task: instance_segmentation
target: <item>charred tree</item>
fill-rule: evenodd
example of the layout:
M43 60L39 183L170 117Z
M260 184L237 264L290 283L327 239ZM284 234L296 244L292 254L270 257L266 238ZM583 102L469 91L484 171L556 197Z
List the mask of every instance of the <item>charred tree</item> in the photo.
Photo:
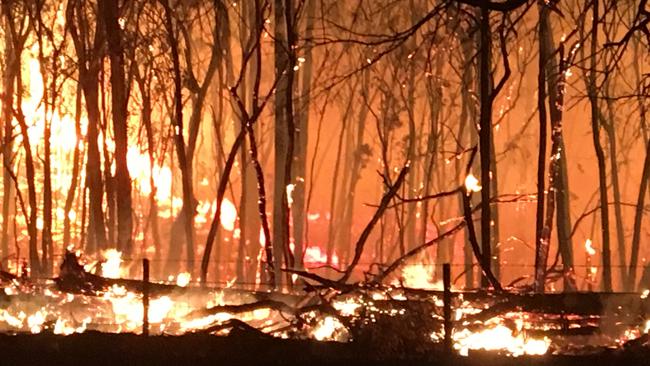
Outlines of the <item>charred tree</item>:
M487 4L482 4L480 11L480 34L479 67L480 108L479 133L479 150L481 169L481 182L482 186L481 195L482 204L481 215L481 260L483 268L491 268L491 235L492 213L490 206L491 184L491 174L490 169L492 162L492 153L491 149L492 135L492 99L490 83L490 49L491 45L490 38L490 11ZM483 274L481 282L482 287L486 288L489 284L488 278Z
M538 188L538 214L542 214L545 219L541 230L536 230L540 240L536 242L535 287L536 292L543 292L545 283L547 262L550 245L553 217L557 209L557 223L559 252L562 257L565 290L575 290L576 286L573 274L573 259L571 237L571 227L569 210L568 191L567 157L563 139L562 112L564 105L564 96L566 65L564 58L563 46L560 46L560 64L556 62L551 26L549 16L550 9L544 4L540 4L539 42L540 52L539 90L539 98L538 105L540 117L540 163L544 162L546 158L541 156L546 144L546 95L548 95L548 108L551 121L551 132L552 145L549 166L549 178L548 193L544 195L544 181ZM543 198L547 199L546 211L544 213ZM538 171L543 176L544 168L540 167ZM539 223L540 217L536 217Z

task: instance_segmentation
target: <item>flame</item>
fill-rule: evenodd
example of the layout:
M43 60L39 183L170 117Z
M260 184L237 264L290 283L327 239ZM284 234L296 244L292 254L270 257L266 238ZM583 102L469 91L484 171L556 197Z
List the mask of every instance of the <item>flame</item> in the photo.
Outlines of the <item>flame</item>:
M221 225L225 230L229 231L233 231L235 228L235 224L238 216L236 207L228 198L224 198L221 205L220 219Z
M122 254L121 252L115 249L109 249L102 252L102 255L105 261L105 262L101 264L102 274L104 277L111 278L120 278L121 274Z
M466 329L459 331L453 333L454 347L462 356L467 356L470 349L473 350L504 351L513 356L530 355L543 355L548 351L550 344L549 338L538 339L527 337L522 333L515 335L513 330L501 324L485 328L478 332L472 332Z
M314 267L320 266L328 264L328 259L327 253L322 249L318 246L309 246L305 249L304 260L304 264L309 266ZM339 266L339 258L337 254L333 251L331 260L329 262L332 266L337 267Z
M293 192L295 189L296 184L288 184L286 187L286 191L288 207L291 207L293 203Z
M343 301L339 300L332 301L332 305L342 316L352 316L356 314L358 309L363 305L355 298L349 298Z
M441 290L443 286L441 281L433 282L433 272L430 267L422 264L405 266L402 270L403 285L410 288L433 290Z
M265 236L263 228L260 228L259 233L259 242L262 249L260 250L264 250L263 249L266 244L266 236Z
M331 316L327 316L320 320L319 320L316 326L312 332L312 336L318 341L331 340L339 340L342 335L338 333L345 331L345 328L341 322L336 318Z
M155 179L156 193L156 198L158 201L165 202L170 200L171 196L173 176L170 168L166 166L162 166L154 165L152 168L150 159L148 155L141 152L139 148L134 146L130 146L127 151L127 163L130 175L134 182L134 186L138 188L140 193L144 195L149 195L152 189L151 182L152 173Z
M585 244L585 249L588 255L591 256L595 255L596 254L596 250L595 249L592 245L592 240L590 239L586 239Z
M177 286L181 287L185 287L190 283L191 279L191 274L187 272L184 272L177 275L176 282Z
M468 193L473 192L477 192L481 191L482 188L477 178L471 173L466 176L464 183L466 189Z

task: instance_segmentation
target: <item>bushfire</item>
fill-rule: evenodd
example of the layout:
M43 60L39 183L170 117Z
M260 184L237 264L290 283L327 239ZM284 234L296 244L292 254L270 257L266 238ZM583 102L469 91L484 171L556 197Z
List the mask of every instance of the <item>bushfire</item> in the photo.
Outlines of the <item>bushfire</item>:
M358 337L366 337L366 329L385 323L398 327L407 319L421 321L404 332L420 332L419 339L435 350L444 339L442 283L433 281L431 271L422 265L406 266L392 286L364 286L345 290L330 288L324 292L295 291L291 293L241 291L232 286L218 289L207 288L192 280L189 273L179 273L175 283L149 283L148 300L148 332L152 335L181 335L191 333L208 333L226 336L232 327L242 325L278 338L301 338L319 341L352 342ZM113 250L104 252L95 261L79 252L69 252L61 266L61 275L53 280L32 282L27 278L4 276L2 303L0 310L0 331L7 333L36 333L47 332L62 335L92 331L115 333L142 333L144 311L142 281L123 279L131 270L120 260L122 253ZM488 351L510 356L543 355L548 353L579 352L578 343L604 347L614 347L648 332L647 323L629 324L607 334L599 332L589 333L581 332L614 318L625 319L625 314L617 313L595 315L557 314L551 305L545 313L525 310L530 299L502 298L458 291L454 291L453 308L453 350L464 357L475 351ZM570 342L572 330L577 336L578 342ZM640 301L648 297L642 294ZM393 329L399 335L401 330Z
M0 0L0 339L89 339L91 334L150 342L165 338L222 340L242 334L287 345L305 343L351 350L358 346L383 355L449 355L454 358L476 355L540 358L650 346L650 248L643 220L650 211L650 130L647 125L650 95L650 12L647 1L407 0L192 0Z

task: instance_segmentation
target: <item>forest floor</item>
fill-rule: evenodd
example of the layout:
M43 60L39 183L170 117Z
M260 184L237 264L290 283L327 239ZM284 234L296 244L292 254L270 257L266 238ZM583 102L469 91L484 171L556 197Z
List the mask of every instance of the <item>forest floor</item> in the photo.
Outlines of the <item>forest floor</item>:
M560 365L587 365L591 366L608 365L650 365L650 347L640 347L604 351L588 355L553 355L512 357L482 352L473 352L467 357L449 356L437 349L413 359L408 355L376 356L381 353L371 347L363 347L353 343L320 342L311 340L298 340L271 338L239 331L226 336L217 336L205 334L189 334L181 336L155 336L145 337L134 334L113 334L93 332L63 336L45 333L35 334L0 335L0 364L5 365L150 365L313 365L407 365L502 366L529 365L543 366Z

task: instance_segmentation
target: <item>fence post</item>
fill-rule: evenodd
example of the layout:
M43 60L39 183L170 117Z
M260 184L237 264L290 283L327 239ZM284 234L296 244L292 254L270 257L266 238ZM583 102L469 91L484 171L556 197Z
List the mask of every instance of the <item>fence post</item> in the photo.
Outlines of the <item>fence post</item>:
M143 283L142 287L143 301L143 319L142 336L149 336L149 321L148 317L149 303L149 274L150 270L149 260L145 258L142 263L143 265Z
M453 349L452 346L452 326L451 291L451 282L450 263L443 263L443 305L444 327L444 339L443 344L445 352L449 355L451 355Z

